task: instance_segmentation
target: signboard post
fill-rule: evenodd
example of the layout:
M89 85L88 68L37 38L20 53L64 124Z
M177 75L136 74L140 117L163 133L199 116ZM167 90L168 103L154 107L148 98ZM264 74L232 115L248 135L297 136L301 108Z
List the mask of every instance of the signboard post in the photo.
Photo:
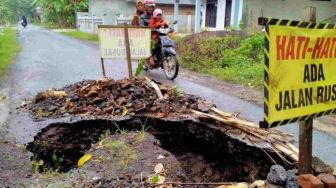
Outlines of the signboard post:
M296 122L300 122L299 159L299 173L311 173L312 147L312 122L314 118L330 114L336 112L336 75L333 70L336 70L336 26L333 24L319 23L315 23L315 8L308 7L305 21L295 21L267 18L259 18L259 23L265 26L265 49L264 84L264 120L260 125L264 128L270 128Z
M299 172L300 174L304 174L311 173L312 161L312 144L313 124L313 119L307 119L309 120L301 121L299 124ZM306 7L304 21L311 22L316 22L316 8L314 7Z
M104 63L104 59L127 59L129 79L132 79L133 76L132 71L132 59L145 59L151 56L151 49L150 45L151 41L151 29L148 27L143 27L129 26L125 23L123 26L101 25L98 26L98 30L100 47L103 76L106 76Z

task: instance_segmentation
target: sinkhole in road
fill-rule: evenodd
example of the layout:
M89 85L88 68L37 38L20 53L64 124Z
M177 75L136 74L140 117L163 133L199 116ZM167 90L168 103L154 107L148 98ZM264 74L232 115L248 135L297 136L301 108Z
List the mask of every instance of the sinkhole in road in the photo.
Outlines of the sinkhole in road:
M263 150L249 146L243 142L237 140L228 136L217 130L203 123L198 123L191 121L170 121L146 117L138 117L130 119L114 121L101 119L93 120L85 120L69 123L53 123L42 129L40 133L34 137L34 141L27 145L27 149L33 153L32 161L43 161L43 167L39 168L40 172L52 169L57 169L61 172L66 172L73 168L77 168L77 162L94 144L98 142L104 132L108 130L112 133L118 132L118 130L137 131L143 129L144 125L151 128L146 129L148 134L152 134L160 143L160 147L172 154L179 162L184 174L182 179L186 181L198 182L202 181L223 182L233 182L244 181L251 182L258 179L264 179L273 163L267 156ZM272 159L277 159L275 153ZM279 164L284 165L279 158Z

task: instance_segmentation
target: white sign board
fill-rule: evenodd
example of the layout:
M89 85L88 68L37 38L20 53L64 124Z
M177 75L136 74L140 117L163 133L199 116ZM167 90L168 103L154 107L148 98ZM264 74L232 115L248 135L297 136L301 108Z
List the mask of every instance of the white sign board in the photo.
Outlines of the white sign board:
M99 25L98 27L99 39L100 43L101 57L105 59L127 59L125 40L125 30L124 26L117 26ZM131 59L142 59L150 57L151 53L151 29L147 27L137 27L127 26L129 35L129 39L131 54Z

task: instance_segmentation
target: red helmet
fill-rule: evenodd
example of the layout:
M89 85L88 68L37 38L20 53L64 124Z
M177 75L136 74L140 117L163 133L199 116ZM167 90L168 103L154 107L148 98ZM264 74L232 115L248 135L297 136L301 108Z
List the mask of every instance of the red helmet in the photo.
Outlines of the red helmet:
M144 0L143 4L144 2L144 5L149 6L155 6L155 0Z

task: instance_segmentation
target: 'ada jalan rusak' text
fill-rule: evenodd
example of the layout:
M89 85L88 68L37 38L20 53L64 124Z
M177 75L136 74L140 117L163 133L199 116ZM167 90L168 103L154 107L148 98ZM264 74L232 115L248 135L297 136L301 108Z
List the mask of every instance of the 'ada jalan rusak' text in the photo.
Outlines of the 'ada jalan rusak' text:
M302 88L295 90L285 90L279 92L279 102L275 106L275 110L280 111L294 109L309 106L316 104L325 103L332 101L336 101L336 84L332 84L334 85L317 86L316 90L312 87ZM303 83L316 82L321 81L325 81L325 77L322 64L312 64L304 66L304 70ZM313 97L316 96L316 101ZM315 95L314 94L315 91Z

